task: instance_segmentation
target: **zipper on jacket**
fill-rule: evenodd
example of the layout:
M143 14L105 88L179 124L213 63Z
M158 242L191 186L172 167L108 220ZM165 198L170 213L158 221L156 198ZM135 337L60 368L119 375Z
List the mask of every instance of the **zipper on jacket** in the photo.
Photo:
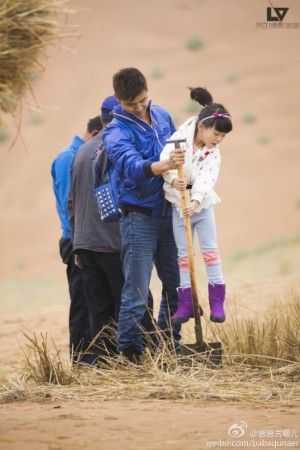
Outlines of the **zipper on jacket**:
M151 127L153 130L155 134L157 140L161 147L162 148L164 147L161 142L158 135L157 131L153 125L154 122L153 119L151 112L151 108L149 111L149 113L151 121Z
M158 133L157 132L155 128L153 128L154 131L158 142L163 149L163 146L159 139Z
M161 147L162 148L164 147L161 142L158 135L157 130L154 128L153 123L153 119L151 113L151 109L149 112L151 120L151 125L141 119L139 119L152 129L154 132L157 140ZM127 120L137 125L145 132L147 132L147 130L138 122L131 118L127 116L124 116L120 114L116 113L114 113L114 116L117 117L122 118L125 120Z

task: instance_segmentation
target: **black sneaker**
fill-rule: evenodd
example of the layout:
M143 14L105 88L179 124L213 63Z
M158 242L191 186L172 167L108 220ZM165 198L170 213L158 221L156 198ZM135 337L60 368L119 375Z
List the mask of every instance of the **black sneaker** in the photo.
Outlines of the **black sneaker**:
M142 361L141 357L142 355L142 353L138 351L137 351L136 347L132 346L131 346L129 347L128 347L123 350L122 351L122 355L126 358L132 363L138 365L140 365Z

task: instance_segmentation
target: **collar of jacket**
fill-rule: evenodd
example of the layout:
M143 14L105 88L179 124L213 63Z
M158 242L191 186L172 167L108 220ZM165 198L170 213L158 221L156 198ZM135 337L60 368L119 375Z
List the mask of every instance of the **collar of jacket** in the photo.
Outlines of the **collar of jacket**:
M197 121L197 116L193 116L186 120L178 129L178 131L182 133L186 139L187 141L187 147L191 147L193 148L194 137L195 133L195 129Z
M86 142L77 135L75 135L72 140L71 146L76 150L82 145Z
M153 126L144 121L140 119L135 115L131 113L127 112L122 109L121 105L119 105L113 109L113 114L115 118L128 123L136 125L140 130L146 132L150 129L153 131ZM154 121L153 118L153 106L151 101L150 99L148 107L148 111L149 111L152 123L152 125Z

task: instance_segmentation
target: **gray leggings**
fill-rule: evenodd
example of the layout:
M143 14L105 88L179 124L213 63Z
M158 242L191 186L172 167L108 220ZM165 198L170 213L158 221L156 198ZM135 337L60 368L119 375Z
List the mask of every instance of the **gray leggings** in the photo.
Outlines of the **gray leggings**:
M213 206L210 207L192 215L190 219L193 238L196 230L200 244L200 247L206 267L209 283L216 284L223 284L224 282L222 272L222 268L217 245L215 218ZM178 251L178 260L180 272L180 287L190 287L190 277L187 253L185 240L183 220L175 207L173 205L173 227L174 235Z

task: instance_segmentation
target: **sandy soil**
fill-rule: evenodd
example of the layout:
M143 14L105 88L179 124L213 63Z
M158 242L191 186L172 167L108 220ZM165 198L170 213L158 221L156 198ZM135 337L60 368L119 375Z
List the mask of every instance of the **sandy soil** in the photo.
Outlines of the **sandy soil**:
M61 348L66 352L68 300L64 270L57 253L59 230L53 199L49 169L51 161L59 149L68 142L75 133L82 133L89 118L97 114L100 101L112 92L111 75L121 67L131 65L139 67L148 77L151 95L155 102L166 107L180 125L190 114L184 109L187 102L187 86L205 85L213 94L215 99L228 107L234 118L234 132L227 137L222 148L223 168L216 190L224 201L216 210L220 245L224 259L229 290L229 305L237 301L243 316L254 310L266 311L275 299L284 299L290 286L299 286L299 245L287 249L275 248L262 258L256 248L283 236L294 236L299 227L299 111L300 93L298 87L300 61L299 50L299 30L257 30L256 23L265 21L268 1L242 2L235 0L152 0L117 0L113 3L93 0L74 0L71 6L80 10L70 21L80 25L81 38L71 52L53 49L45 66L45 73L36 84L35 93L43 114L43 123L34 124L32 118L33 99L28 98L24 103L22 135L27 151L20 138L12 151L8 152L10 141L0 146L1 179L0 192L1 221L0 230L1 258L0 262L1 314L3 318L0 334L1 363L15 364L21 357L20 346L24 341L21 331L49 332ZM197 401L189 402L173 402L167 401L90 403L58 402L45 404L25 402L0 405L1 423L0 450L121 449L205 449L207 440L229 439L228 428L235 423L247 422L248 427L243 439L250 440L250 430L279 430L296 428L299 422L299 411L287 408L263 409L255 405ZM300 5L298 0L286 0L283 6L290 7L285 22L300 22ZM190 52L184 46L185 38L197 33L204 41L203 50ZM242 118L245 111L253 111L257 120L252 124L246 124ZM230 259L231 254L241 255L243 248L252 254L244 260ZM155 66L160 66L164 74L160 80L150 76ZM227 83L226 78L231 74L238 76L236 83ZM8 128L14 133L13 122L7 117ZM154 292L158 295L159 289L154 278ZM267 137L269 142L262 145L261 136ZM4 366L3 371L15 371Z
M157 401L136 402L123 401L97 404L80 402L45 404L16 404L0 408L3 419L0 441L0 450L67 450L71 449L132 450L194 450L208 447L211 441L218 441L214 448L222 448L222 444L218 444L219 440L231 442L242 441L251 442L250 433L259 430L291 430L300 428L296 410L286 408L262 410L258 407L249 407L249 405L222 404L215 402L188 401L184 402ZM228 428L241 422L247 422L247 429L243 437L236 438L228 436ZM297 439L269 438L252 438L257 441L297 441Z

